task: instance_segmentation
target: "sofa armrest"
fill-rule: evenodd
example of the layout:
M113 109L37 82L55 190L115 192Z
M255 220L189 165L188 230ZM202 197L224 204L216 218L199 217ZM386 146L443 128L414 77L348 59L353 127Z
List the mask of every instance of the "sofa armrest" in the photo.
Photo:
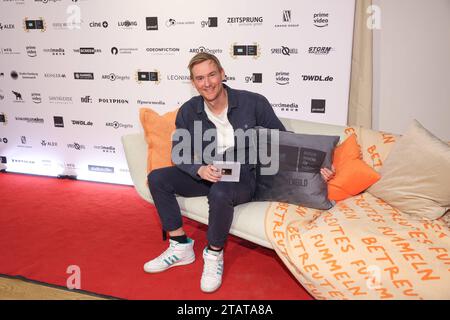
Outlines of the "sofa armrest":
M122 136L121 138L125 153L126 158L130 172L131 177L136 190L141 197L147 201L153 203L153 200L150 193L149 189L147 185L147 144L144 137L144 133L137 133L135 134L130 134Z

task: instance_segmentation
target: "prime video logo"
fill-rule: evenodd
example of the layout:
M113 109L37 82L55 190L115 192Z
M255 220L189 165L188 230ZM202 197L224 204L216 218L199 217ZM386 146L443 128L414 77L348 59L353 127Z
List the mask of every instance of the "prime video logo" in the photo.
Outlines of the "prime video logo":
M194 138L187 129L176 129L172 136L173 145L171 157L172 161L175 165L190 164L213 164L214 160L222 160L236 162L243 164L261 165L261 175L274 175L278 173L279 167L279 131L264 128L238 129L234 131L234 135L235 145L232 151L226 150L225 154L218 155L216 151L217 147L217 129L208 129L203 132L201 121L194 121ZM226 156L224 160L222 156Z

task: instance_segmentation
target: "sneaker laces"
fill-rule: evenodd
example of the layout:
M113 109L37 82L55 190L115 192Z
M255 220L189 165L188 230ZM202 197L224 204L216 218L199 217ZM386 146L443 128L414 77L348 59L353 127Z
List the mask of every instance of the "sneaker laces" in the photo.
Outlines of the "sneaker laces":
M217 278L217 277L222 275L223 269L223 260L218 258L220 257L213 254L208 253L206 258L204 259L204 263L203 276L213 278Z

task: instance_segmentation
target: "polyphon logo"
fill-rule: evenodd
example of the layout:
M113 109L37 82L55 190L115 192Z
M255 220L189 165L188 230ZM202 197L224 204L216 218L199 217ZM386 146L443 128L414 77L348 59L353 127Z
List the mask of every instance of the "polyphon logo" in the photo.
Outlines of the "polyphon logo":
M230 53L231 57L235 59L239 57L245 56L249 56L254 58L255 59L259 58L261 54L261 50L259 45L256 43L249 45L243 45L235 43L233 43L230 49Z
M158 70L150 71L145 71L137 70L135 74L135 77L136 81L140 84L144 82L152 82L155 84L159 84L161 80L160 72Z
M46 31L46 24L43 18L41 17L40 17L37 19L30 19L27 17L25 17L23 23L24 30L27 32L29 32L32 30L38 30L42 32Z

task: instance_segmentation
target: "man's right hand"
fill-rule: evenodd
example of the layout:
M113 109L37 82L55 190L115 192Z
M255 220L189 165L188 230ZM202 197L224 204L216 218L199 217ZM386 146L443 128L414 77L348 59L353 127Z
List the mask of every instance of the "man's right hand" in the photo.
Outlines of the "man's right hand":
M212 165L205 165L200 167L197 173L202 179L209 181L214 183L219 181L220 180L222 175L221 174L217 168Z

